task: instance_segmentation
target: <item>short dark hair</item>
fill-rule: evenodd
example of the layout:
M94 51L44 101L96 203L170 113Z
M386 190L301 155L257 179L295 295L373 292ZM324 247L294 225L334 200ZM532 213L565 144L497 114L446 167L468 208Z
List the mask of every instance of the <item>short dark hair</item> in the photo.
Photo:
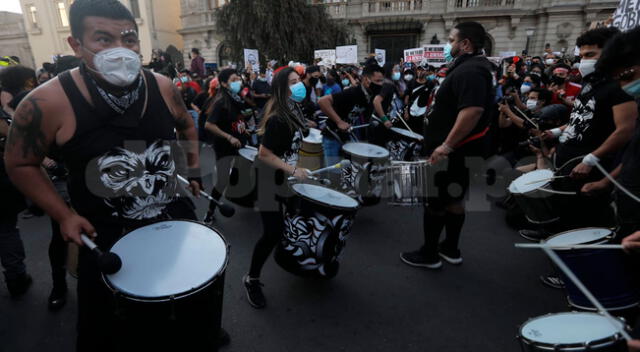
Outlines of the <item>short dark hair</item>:
M315 65L314 65L306 68L305 73L307 75L317 72L319 72L321 71L319 66Z
M378 72L384 75L384 70L377 64L372 64L364 67L363 70L362 75L365 76L370 77L374 75L374 73Z
M478 52L483 49L485 44L486 32L484 28L481 24L477 22L470 21L468 22L463 22L458 24L454 28L458 30L458 35L460 40L468 39L471 43L474 49L474 51Z
M617 35L607 42L602 52L601 56L596 65L596 70L604 73L610 75L617 69L626 69L636 65L640 65L640 45L637 44L640 42L640 26L633 29Z
M200 52L198 48L193 48L192 47L191 52L195 54L200 55Z
M602 27L593 29L586 32L579 36L576 41L576 45L579 47L586 45L597 45L598 48L603 48L608 41L615 36L620 33L620 29L613 27Z
M538 101L542 101L546 102L542 105L545 106L552 102L552 94L549 90L541 88L535 88L530 91L538 93Z
M74 56L68 55L66 56L62 56L57 59L55 65L55 74L58 75L70 69L72 69L80 66L82 60Z
M15 97L19 93L25 88L26 82L30 79L37 80L35 70L21 65L13 65L15 66L10 66L0 71L0 83L2 87L2 90L6 91Z
M218 79L220 83L227 83L232 75L235 74L237 74L237 71L233 69L229 68L228 68L221 71L218 76Z
M134 24L137 30L138 28L133 15L119 0L75 0L70 7L69 14L69 19L72 36L79 40L81 40L84 33L84 18L91 16L113 19L116 20L129 20Z

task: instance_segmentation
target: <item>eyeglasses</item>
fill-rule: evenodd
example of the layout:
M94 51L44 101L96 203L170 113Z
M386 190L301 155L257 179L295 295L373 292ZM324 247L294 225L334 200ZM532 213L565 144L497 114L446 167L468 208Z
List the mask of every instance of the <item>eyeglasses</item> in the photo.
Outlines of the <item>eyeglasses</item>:
M632 80L635 75L636 70L632 68L624 71L618 75L616 76L616 80L623 81L628 81Z

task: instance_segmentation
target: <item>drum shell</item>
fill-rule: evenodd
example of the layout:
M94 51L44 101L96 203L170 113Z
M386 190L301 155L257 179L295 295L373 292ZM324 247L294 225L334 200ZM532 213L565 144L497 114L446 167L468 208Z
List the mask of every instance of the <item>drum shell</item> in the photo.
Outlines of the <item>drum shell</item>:
M316 170L322 168L324 164L324 154L323 147L322 143L314 143L303 141L303 143L299 153L299 160L297 166L302 168L306 168L310 170Z
M284 212L285 234L274 251L274 260L285 270L296 275L307 277L332 278L337 274L339 267L339 258L346 243L346 239L350 234L352 224L358 209L333 207L296 195L287 201ZM318 241L315 249L298 241L292 242L291 238L298 238L313 232ZM295 243L296 247L303 248L303 255L295 257L286 248ZM310 258L316 259L310 264L301 264L300 262ZM293 232L300 229L299 233Z
M403 135L396 133L391 133L390 140L385 144L390 153L389 159L393 161L415 161L420 157L420 153L422 149L422 141Z
M424 205L427 197L428 168L425 161L420 162L398 161L392 161L387 170L385 196L389 198L389 204L396 206L419 206Z
M234 157L234 160L230 175L229 183L225 191L225 197L231 202L242 207L253 208L257 199L257 172L253 162L240 155Z
M521 207L529 222L536 224L547 224L555 222L559 220L559 216L554 211L554 206L559 200L563 196L547 192L541 189L537 189L532 191L524 193L512 193L513 196L518 205ZM550 186L547 183L543 188Z
M380 158L372 157L366 157L349 153L343 150L344 157L352 162L350 167L342 169L341 185L340 191L356 198L363 206L370 206L378 204L381 199L384 186L384 180L386 176L386 169L389 162L388 156Z

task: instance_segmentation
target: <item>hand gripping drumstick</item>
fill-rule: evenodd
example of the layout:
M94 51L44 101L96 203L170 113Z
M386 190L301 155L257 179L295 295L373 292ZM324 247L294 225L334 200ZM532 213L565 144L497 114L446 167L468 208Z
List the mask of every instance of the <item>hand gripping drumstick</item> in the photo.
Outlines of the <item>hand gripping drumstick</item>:
M364 124L356 126L354 126L350 127L349 132L351 132L358 129L365 128L370 126L370 123L366 124Z
M310 175L315 175L323 172L328 171L335 169L342 169L347 168L351 166L351 162L350 161L345 159L338 163L331 166L319 169L311 172Z
M204 196L207 199L213 202L217 205L219 206L220 213L224 216L227 217L232 217L235 213L235 208L222 202L219 200L217 200L207 193L202 190L200 190L200 195ZM189 186L190 182L189 181L180 175L177 175L178 180L184 184Z
M97 255L97 264L100 271L108 275L117 273L121 269L122 265L121 258L117 254L110 252L103 253L97 246L89 237L84 234L81 234L81 239L84 244Z

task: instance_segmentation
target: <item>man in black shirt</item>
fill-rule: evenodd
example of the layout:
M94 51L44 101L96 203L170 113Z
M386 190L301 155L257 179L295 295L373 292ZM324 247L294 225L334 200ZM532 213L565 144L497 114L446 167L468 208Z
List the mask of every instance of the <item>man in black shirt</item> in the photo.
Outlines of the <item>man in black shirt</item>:
M320 99L319 104L322 111L329 118L327 122L327 127L331 132L325 130L323 134L323 143L325 162L328 166L339 162L340 149L343 141L339 133L347 133L353 124L357 122L361 122L366 123L370 118L373 108L372 104L373 98L380 92L384 78L382 70L378 65L370 65L363 68L362 80L361 84L336 94L328 95ZM360 119L364 116L364 120Z
M258 109L259 116L271 95L271 87L267 81L266 74L266 68L262 68L258 77L253 83L251 89L251 94Z
M491 113L494 103L490 62L481 54L484 44L486 33L483 27L475 22L459 23L450 33L448 47L445 51L450 49L453 60L450 64L447 77L437 92L433 108L428 116L428 123L424 132L425 148L431 165L436 165L448 158L448 165L441 171L435 171L434 177L429 180L428 199L424 214L424 245L417 251L400 253L401 260L408 265L433 269L442 267L441 257L451 264L462 264L462 257L458 247L460 235L465 219L465 210L463 202L470 180L470 173L465 164L465 158L475 156L482 156ZM439 244L440 233L446 228L446 239Z

